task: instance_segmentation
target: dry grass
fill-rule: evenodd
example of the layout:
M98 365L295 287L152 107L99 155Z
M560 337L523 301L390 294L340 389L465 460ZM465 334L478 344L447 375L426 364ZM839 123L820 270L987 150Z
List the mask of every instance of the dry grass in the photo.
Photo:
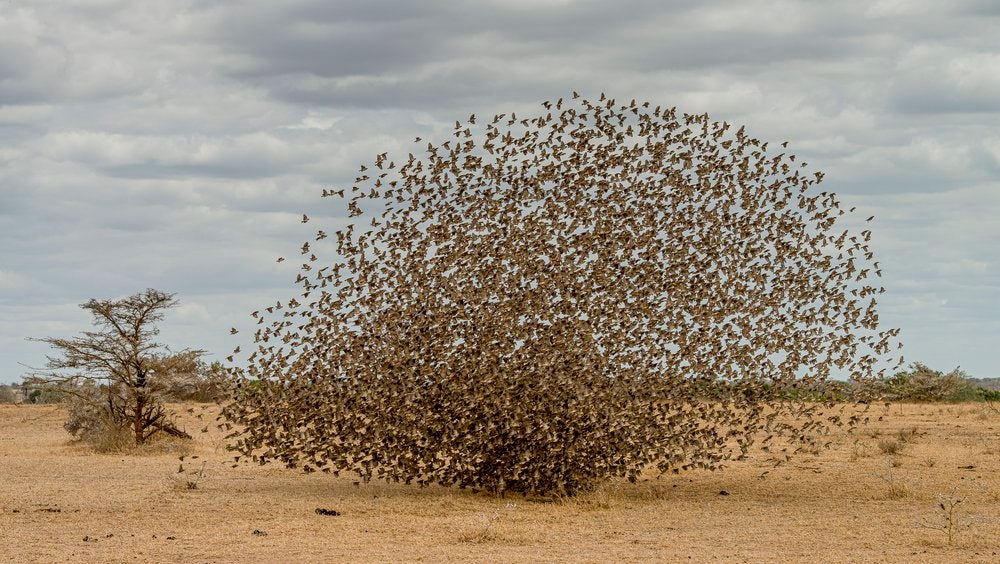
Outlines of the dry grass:
M70 441L61 427L65 414L50 406L0 406L0 561L202 562L375 561L594 561L649 560L800 561L997 562L1000 550L1000 459L984 453L983 444L997 439L1000 416L983 417L980 406L903 406L863 434L834 437L830 450L789 460L760 453L721 472L695 472L632 484L612 482L591 493L569 499L495 498L459 490L355 483L352 478L300 473L272 466L232 468L217 432L199 433L204 424L188 414L182 422L196 437L194 444L163 441L129 454L100 454ZM957 532L950 547L945 534L920 525L940 522L938 495L958 486L964 499L957 517L970 526ZM898 455L880 454L879 440L889 437L906 445ZM178 455L186 455L181 473Z

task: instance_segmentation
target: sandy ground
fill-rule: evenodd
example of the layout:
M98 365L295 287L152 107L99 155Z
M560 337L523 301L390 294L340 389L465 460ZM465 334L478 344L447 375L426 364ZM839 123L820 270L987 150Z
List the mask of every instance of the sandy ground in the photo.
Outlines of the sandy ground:
M197 436L193 444L165 442L129 455L96 454L71 440L61 426L65 413L53 406L0 406L0 562L182 562L487 561L617 561L1000 562L1000 413L971 405L894 405L885 419L856 434L837 436L830 450L779 465L765 452L716 473L694 472L631 484L613 483L593 493L566 501L527 500L518 496L499 499L462 490L354 483L353 479L302 473L273 466L232 468L218 431L197 432L204 424L185 412L182 423ZM927 527L946 524L938 508L939 493L965 499L956 510L958 529L952 546L943 531ZM187 453L184 473L179 473L179 453ZM316 508L335 510L339 515L317 515ZM894 442L902 449L897 455L886 454ZM204 465L203 478L188 474Z

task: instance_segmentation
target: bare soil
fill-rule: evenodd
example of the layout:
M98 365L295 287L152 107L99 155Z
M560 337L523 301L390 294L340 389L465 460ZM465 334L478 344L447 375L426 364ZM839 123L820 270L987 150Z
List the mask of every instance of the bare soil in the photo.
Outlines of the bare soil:
M357 484L353 478L300 472L273 466L233 466L219 431L198 432L215 418L210 412L199 420L182 405L180 423L197 437L194 441L165 441L125 454L100 454L72 441L62 427L66 412L54 406L0 406L0 562L180 562L485 561L617 561L1000 562L1000 413L978 404L959 405L893 405L885 418L854 434L835 435L830 449L790 460L760 452L720 472L693 472L648 479L637 484L612 483L592 493L567 500L498 498L456 489L424 488L378 483ZM965 499L956 509L958 528L951 546L944 531L928 527L944 526L938 495Z

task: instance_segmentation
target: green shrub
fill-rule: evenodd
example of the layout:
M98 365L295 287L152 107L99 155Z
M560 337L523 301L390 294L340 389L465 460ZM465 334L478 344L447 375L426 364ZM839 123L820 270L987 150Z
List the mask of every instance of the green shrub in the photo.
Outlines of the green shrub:
M1000 401L1000 390L987 389L982 387L977 387L975 390L975 400L978 401L990 401L988 402Z

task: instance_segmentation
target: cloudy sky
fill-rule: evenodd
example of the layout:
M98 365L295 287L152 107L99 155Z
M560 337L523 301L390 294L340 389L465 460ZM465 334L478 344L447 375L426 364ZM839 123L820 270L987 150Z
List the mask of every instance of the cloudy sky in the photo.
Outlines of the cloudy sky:
M79 304L92 297L120 297L151 287L177 293L182 305L169 313L161 337L172 346L205 348L221 359L235 343L228 327L249 325L248 312L294 293L295 261L274 262L346 211L318 195L322 188L350 183L359 164L386 150L405 155L414 136L443 140L453 122L472 113L533 112L541 101L571 94L635 98L740 124L761 140L790 141L789 149L826 174L824 189L835 191L863 217L875 214L873 247L881 259L887 292L880 301L883 323L901 328L906 357L944 370L960 365L975 377L999 376L996 346L1000 345L1000 3L993 1L616 1L530 0L393 2L308 0L261 1L3 0L0 4L0 381L17 381L29 365L42 365L48 349L24 337L69 336L90 326ZM299 222L303 211L315 218L307 227Z

